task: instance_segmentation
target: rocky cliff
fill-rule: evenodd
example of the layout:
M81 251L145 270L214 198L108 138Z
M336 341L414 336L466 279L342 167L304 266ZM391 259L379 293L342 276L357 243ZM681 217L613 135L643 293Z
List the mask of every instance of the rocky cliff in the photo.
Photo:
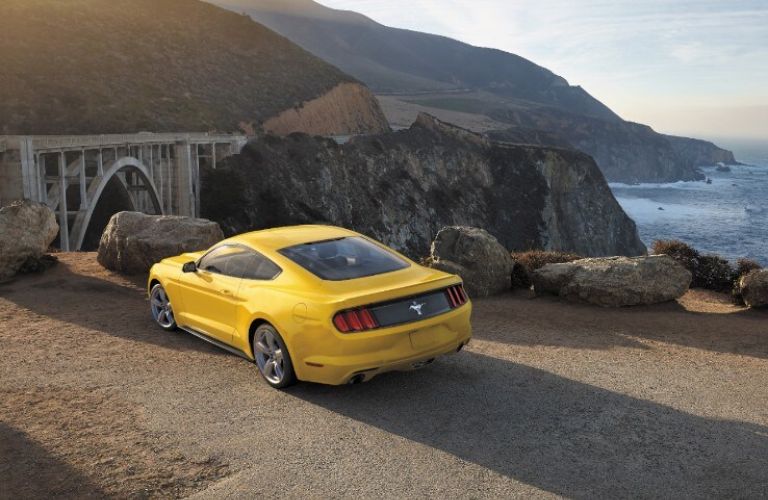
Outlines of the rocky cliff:
M708 166L715 165L720 162L730 165L739 164L732 152L721 148L711 142L698 139L668 135L665 136L673 148L680 157L690 162L695 166Z
M346 135L380 133L389 131L389 124L374 95L362 84L349 82L338 85L322 96L304 103L300 106L289 109L266 121L263 126L265 131L278 135L284 135L294 132L302 132L312 135Z
M592 156L608 180L612 182L666 182L700 180L705 179L698 167L723 162L729 164L737 163L732 153L706 141L659 134L646 125L625 121L615 122L574 115L551 109L528 110L522 111L498 108L488 114L496 120L515 125L507 129L487 132L488 136L496 140L516 143L521 142L554 146L569 146L580 150ZM536 129L547 132L535 133Z
M547 134L533 135L529 132L522 135L538 141L534 143L550 146L560 146L567 144L592 156L609 182L666 182L703 179L694 160L684 157L684 152L676 150L666 136L657 133L645 125L623 121L609 121L576 115L553 109L521 110L506 108L497 108L487 113L495 120L512 124L509 129L489 132L489 137L499 140L513 139L521 135L521 130L547 130Z
M667 182L701 180L705 178L698 168L699 164L675 149L665 136L654 131L648 126L631 122L611 123L599 120L583 119L577 124L568 124L558 131L576 148L592 156L610 182L623 182L628 183L643 182L662 183Z
M489 118L516 127L513 142L571 145L593 156L607 178L616 182L663 182L703 179L696 167L718 162L733 163L731 152L664 136L643 125L625 121L581 87L570 85L565 78L518 55L488 48L476 47L445 37L388 27L353 11L331 9L311 0L209 0L234 11L246 13L321 58L364 82L378 93L391 94L388 101L395 108L416 107L447 120L437 109L453 112L450 122L484 133Z
M322 222L345 226L375 237L414 257L427 256L431 240L442 227L454 224L485 228L511 251L535 248L560 249L588 255L637 255L646 252L632 220L621 210L592 158L578 151L532 146L512 146L492 142L476 134L443 123L421 114L410 129L381 135L356 138L342 146L330 140L295 133L285 138L268 136L251 142L240 155L232 157L217 169L203 172L202 215L220 223L225 232L233 233L283 225Z

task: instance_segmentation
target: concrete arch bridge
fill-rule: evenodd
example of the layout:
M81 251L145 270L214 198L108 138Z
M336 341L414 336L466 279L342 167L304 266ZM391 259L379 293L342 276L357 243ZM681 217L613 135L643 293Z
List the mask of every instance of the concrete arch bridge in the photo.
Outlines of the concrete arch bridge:
M0 206L16 199L26 198L46 204L56 213L60 228L58 247L65 251L92 250L98 245L98 240L111 215L122 210L133 210L151 214L200 216L200 167L207 164L215 168L217 161L241 151L247 140L245 135L173 134L140 133L127 135L71 136L0 136Z

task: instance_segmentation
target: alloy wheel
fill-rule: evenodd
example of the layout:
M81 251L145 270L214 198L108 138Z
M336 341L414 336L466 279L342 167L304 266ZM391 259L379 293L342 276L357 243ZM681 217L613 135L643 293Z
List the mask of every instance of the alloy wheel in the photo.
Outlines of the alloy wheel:
M282 350L274 333L268 330L263 330L258 332L258 336L254 344L254 348L257 365L264 378L273 384L281 384L285 375L285 361Z
M158 285L152 289L150 298L152 315L156 322L163 328L167 329L172 328L175 324L175 319L173 313L172 305L165 291L162 286Z

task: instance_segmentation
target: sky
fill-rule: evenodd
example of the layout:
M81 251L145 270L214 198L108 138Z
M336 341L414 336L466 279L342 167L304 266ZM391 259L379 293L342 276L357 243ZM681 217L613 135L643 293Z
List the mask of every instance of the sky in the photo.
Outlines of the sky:
M319 0L323 5L360 12L385 25L444 35L475 45L500 49L518 54L563 76L573 85L580 85L627 120L648 124L658 131L707 138L735 138L768 140L768 0L356 0Z

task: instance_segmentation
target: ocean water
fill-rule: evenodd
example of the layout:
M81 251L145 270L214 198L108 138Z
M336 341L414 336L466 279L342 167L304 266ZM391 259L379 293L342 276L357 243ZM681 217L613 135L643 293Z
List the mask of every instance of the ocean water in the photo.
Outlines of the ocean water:
M730 260L746 257L757 260L768 267L768 146L751 145L750 149L734 149L737 160L750 165L731 166L731 172L718 172L715 166L701 168L712 181L711 185L704 182L680 182L664 184L648 184L630 185L615 183L610 185L617 199L629 216L635 220L641 237L648 247L655 239L678 239L686 242L702 252L718 254Z

